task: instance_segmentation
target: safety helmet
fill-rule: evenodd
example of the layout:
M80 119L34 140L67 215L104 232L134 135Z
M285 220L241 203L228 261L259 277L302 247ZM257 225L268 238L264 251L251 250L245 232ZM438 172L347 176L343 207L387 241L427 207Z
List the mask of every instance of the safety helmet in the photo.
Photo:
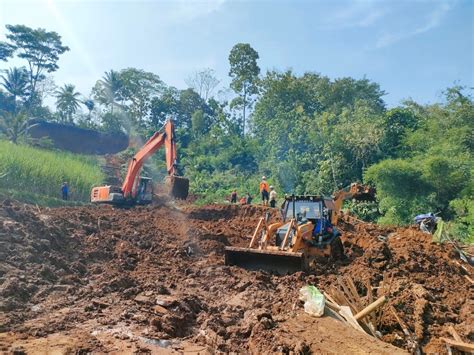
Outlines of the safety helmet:
M271 189L275 188L271 185L271 186L268 187Z
M262 176L262 180L265 180L267 178L264 176Z

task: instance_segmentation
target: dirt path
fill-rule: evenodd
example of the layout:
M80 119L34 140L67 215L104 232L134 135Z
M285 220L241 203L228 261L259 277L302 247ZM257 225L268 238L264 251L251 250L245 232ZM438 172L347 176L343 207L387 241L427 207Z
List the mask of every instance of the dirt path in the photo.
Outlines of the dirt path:
M223 250L226 245L245 245L262 211L257 207L221 206L190 207L186 206L153 206L118 211L107 206L51 209L40 209L5 201L0 206L0 351L22 350L28 354L37 349L58 353L75 352L188 352L193 353L240 352L389 353L402 352L406 344L403 332L390 314L383 314L379 328L386 343L365 335L329 317L317 319L306 316L298 299L298 289L309 282L325 290L339 275L350 274L363 295L366 282L376 288L386 271L394 275L391 302L416 336L425 351L445 352L437 337L447 335L447 326L452 324L465 340L472 338L472 293L450 248L431 244L429 237L411 229L385 229L370 225L343 225L343 237L347 260L334 264L320 264L311 274L299 273L282 277L223 265Z

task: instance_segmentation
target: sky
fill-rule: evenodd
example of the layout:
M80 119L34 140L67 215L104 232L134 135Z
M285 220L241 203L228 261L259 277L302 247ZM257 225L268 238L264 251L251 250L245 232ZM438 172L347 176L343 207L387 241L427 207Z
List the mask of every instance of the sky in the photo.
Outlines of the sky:
M58 86L71 83L85 96L89 95L92 87L105 71L134 67L157 73L165 83L181 89L187 88L185 79L194 72L206 68L214 68L223 88L228 87L229 53L235 43L249 43L260 54L259 65L262 71L293 69L295 73L316 72L334 79L342 77L367 78L378 83L386 93L384 100L390 108L409 98L424 104L439 102L445 89L455 84L474 87L474 0L419 1L399 0L308 1L289 0L283 1L255 0L251 1L209 0L142 1L118 0L0 0L0 41L5 40L5 24L19 24L58 32L70 51L62 55L58 63L60 69L52 75ZM0 69L23 64L17 60L0 63Z

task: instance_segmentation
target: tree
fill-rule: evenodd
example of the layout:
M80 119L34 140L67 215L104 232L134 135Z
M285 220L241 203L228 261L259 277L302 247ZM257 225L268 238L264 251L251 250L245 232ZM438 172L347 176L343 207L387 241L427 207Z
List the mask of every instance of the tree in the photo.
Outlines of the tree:
M49 32L41 28L33 29L23 25L6 25L8 32L6 36L10 43L0 42L1 48L10 48L11 54L17 54L18 57L27 61L28 65L28 70L30 89L30 97L28 101L35 95L37 83L42 79L45 72L50 73L56 71L59 67L57 63L59 56L70 49L66 46L62 46L61 36L57 33L53 31Z
M6 71L6 74L1 76L3 81L2 85L8 93L12 96L14 105L14 112L16 112L16 104L17 98L26 96L27 92L28 80L28 76L26 70L23 68L18 68L14 67Z
M210 98L211 94L220 82L216 77L214 69L207 68L200 71L196 71L185 80L186 84L196 92L206 101Z
M122 87L122 83L118 72L113 70L108 71L110 72L105 72L103 78L97 82L93 89L92 88L94 98L100 103L105 105L110 106L110 112L112 116L114 112L114 108L117 104L117 101L120 101L122 99L120 93Z
M56 96L57 100L56 102L56 106L63 120L65 119L69 122L74 122L72 117L80 106L80 93L75 91L75 86L71 84L66 84L56 92Z
M3 112L0 116L0 131L7 139L16 144L18 143L19 139L26 136L28 127L28 121L27 116L25 112L14 113L8 112Z
M13 52L13 48L8 44L4 42L0 42L0 60L2 61L6 61L12 56Z
M252 95L258 94L258 76L260 72L260 69L257 63L259 56L257 52L247 43L237 43L232 49L229 56L230 70L229 75L232 79L230 86L239 96L238 100L235 103L234 107L242 107L242 133L245 134L246 114L246 108L251 106L252 103L250 99Z
M120 71L118 75L120 82L119 94L122 101L122 106L128 114L131 120L131 122L136 128L145 126L145 123L149 118L151 107L151 102L154 97L158 97L164 90L164 84L156 74L135 68L127 68Z
M91 119L92 111L94 110L95 104L93 100L89 98L89 99L84 100L83 103L86 107L88 111L88 120L90 123Z

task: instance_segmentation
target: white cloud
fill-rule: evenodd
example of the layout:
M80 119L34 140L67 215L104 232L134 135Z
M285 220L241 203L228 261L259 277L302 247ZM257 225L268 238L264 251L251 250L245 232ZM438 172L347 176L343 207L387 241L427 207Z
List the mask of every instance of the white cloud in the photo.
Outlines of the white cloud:
M370 1L356 1L354 2L346 3L341 7L335 7L329 14L325 14L322 23L323 27L331 29L339 29L361 27L368 27L375 24L378 21L387 13L387 6L382 6L382 2Z
M392 44L411 37L427 32L439 26L444 17L446 13L450 11L452 7L451 3L444 2L439 4L428 16L425 22L417 27L416 27L411 30L402 32L394 33L385 33L377 40L376 45L377 48L381 48L386 47Z

